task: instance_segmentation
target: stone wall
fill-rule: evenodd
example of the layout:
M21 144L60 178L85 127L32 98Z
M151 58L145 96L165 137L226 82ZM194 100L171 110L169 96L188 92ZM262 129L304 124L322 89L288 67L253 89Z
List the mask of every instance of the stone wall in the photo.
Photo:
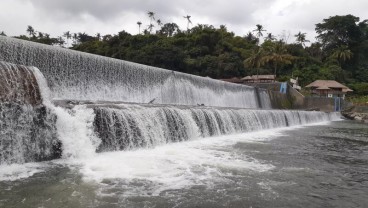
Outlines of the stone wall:
M250 85L269 90L269 92L272 108L277 109L288 109L311 110L316 110L320 111L331 112L335 111L335 98L315 97L306 97L296 90L289 85L288 86L286 95L279 92L281 83L276 82L274 83L253 83ZM344 109L348 107L349 103L341 99L341 108Z

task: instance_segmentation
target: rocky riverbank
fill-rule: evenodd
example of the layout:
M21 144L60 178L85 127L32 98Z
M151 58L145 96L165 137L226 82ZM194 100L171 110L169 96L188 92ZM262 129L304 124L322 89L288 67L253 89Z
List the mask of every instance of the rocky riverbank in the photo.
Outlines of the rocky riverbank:
M358 107L356 106L352 108L344 111L343 110L342 115L348 119L359 121L360 121L364 123L368 124L368 107Z

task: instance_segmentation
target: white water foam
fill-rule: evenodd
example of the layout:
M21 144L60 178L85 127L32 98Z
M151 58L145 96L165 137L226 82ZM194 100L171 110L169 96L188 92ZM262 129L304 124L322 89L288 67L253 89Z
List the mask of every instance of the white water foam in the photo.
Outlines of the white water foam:
M40 163L27 163L25 164L21 164L1 165L0 168L0 181L15 181L21 179L30 177L37 173L43 172L45 167L44 164Z
M187 188L200 185L205 186L210 188L214 182L225 180L224 176L228 175L233 170L240 170L262 172L270 170L274 167L269 164L265 164L250 157L242 155L234 154L232 146L238 142L260 142L281 135L279 130L268 130L266 131L202 139L186 142L169 144L157 147L153 149L144 149L133 151L126 151L102 153L97 155L93 158L81 160L77 162L82 164L81 171L86 181L95 181L103 184L107 180L116 180L118 185L120 180L125 184L134 183L138 181L150 184L151 189L144 186L137 187L131 186L125 195L158 195L166 190L171 190Z
M56 121L57 131L58 135L62 143L62 156L65 160L65 158L87 158L92 156L96 154L95 152L98 145L99 145L100 141L94 134L93 128L93 124L94 116L93 109L88 109L84 106L77 106L68 112L64 109L60 107L54 107L54 111L57 116L57 123Z
M79 158L90 157L94 155L96 149L100 142L100 140L94 135L93 126L94 114L92 109L88 109L84 106L77 106L70 110L65 109L60 107L56 107L52 104L51 99L51 92L46 80L42 73L36 67L32 67L39 86L43 104L48 107L51 111L57 115L57 121L56 123L58 136L62 143L62 158Z

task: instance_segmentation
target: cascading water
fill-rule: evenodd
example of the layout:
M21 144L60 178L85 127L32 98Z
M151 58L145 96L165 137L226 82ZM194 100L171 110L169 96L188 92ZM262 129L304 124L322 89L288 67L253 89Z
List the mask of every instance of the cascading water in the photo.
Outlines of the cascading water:
M155 103L164 104L196 105L201 104L208 106L251 108L265 107L269 109L268 103L264 104L257 103L255 88L247 86L229 83L212 79L162 69L110 58L40 44L1 36L0 39L0 60L39 68L46 78L50 86L53 99L121 101L126 102L147 103L153 99Z
M324 121L335 119L335 115L321 112L312 112L245 109L243 108L258 108L271 109L271 104L267 91L246 86L227 83L219 81L127 62L14 39L0 36L0 59L18 63L35 65L41 69L1 62L0 76L0 127L0 164L9 163L21 163L62 157L67 158L88 158L99 152L122 150L151 147L167 143L191 140L196 138L238 133ZM53 99L102 100L102 104L76 104L72 102L65 107L55 107ZM116 104L122 102L106 102L110 101L119 101L145 103L151 100L158 105L133 104Z
M71 110L69 112L65 109L60 107L55 107L50 100L50 92L45 79L42 74L37 68L0 62L0 79L1 83L0 102L0 164L21 163L48 160L58 158L62 156L66 158L88 157L94 154L96 149L95 145L99 145L99 140L93 136L93 128L92 123L94 118L92 109L75 111ZM84 107L75 107L76 110Z
M37 69L33 67L28 67L0 62L0 152L0 164L16 163L20 163L44 160L52 159L57 157L61 154L58 149L60 145L56 133L56 117L46 106L42 105L42 100L36 75Z
M184 141L197 138L255 131L267 129L299 125L338 119L338 114L332 113L297 111L275 110L259 110L216 108L195 107L157 106L153 107L138 105L110 105L107 107L97 105L93 107L96 115L94 123L96 133L102 141L97 151L108 151L129 149L133 149L143 147L150 147L173 142Z

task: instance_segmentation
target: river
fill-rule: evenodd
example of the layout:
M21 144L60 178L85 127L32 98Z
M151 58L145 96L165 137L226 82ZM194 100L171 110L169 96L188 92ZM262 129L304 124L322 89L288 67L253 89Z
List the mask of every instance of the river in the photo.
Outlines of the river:
M368 203L366 195L368 191L368 125L349 121L334 121L310 125L276 129L217 137L213 137L163 145L148 149L100 153L86 159L62 159L37 163L28 163L20 165L0 166L0 207L203 207L349 207L365 207Z

